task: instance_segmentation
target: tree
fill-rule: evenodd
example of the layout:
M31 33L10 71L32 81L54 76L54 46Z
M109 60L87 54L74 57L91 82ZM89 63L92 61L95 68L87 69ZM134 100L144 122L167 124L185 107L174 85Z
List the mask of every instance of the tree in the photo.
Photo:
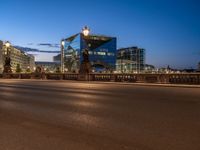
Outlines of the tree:
M39 66L37 66L35 70L35 73L41 73L42 72L42 68Z
M18 65L17 63L16 69L16 73L20 73L22 70L19 63Z
M26 70L26 73L30 73L31 71L29 66Z

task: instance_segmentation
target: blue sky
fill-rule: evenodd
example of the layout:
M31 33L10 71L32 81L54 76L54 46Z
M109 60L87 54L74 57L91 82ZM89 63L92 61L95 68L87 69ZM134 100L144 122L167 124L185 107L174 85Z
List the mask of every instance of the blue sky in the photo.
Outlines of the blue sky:
M168 65L175 68L196 68L197 64L200 60L200 0L83 0L70 1L66 0L1 0L0 7L0 40L9 40L15 45L24 46L32 48L37 48L43 50L58 50L58 48L41 45L38 44L42 43L59 44L60 39L67 37L80 31L83 26L88 25L91 29L92 33L97 34L102 34L112 36L116 36L118 39L118 47L137 46L146 49L146 61L148 64L152 64L158 67L165 67ZM52 54L43 53L36 56L37 60L52 60Z

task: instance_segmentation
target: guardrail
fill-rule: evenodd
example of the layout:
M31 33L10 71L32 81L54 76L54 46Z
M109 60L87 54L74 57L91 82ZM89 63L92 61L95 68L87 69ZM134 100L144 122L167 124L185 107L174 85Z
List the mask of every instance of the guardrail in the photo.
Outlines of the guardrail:
M200 84L200 73L189 73L169 74L101 74L103 73L98 74L94 73L96 74L88 74L88 80L93 81L120 82L145 83L162 83L164 84L168 83L175 84ZM68 73L66 74L58 73L15 73L13 74L0 74L0 78L13 79L39 79L58 80L79 80L79 74L74 73L70 74Z

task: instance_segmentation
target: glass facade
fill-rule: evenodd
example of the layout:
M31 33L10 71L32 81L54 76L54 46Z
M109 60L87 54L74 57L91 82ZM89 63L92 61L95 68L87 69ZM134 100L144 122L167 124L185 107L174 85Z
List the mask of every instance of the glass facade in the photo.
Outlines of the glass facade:
M116 38L96 35L91 35L85 36L81 33L80 33L63 40L64 41L62 47L62 55L63 59L62 63L63 71L66 72L79 72L81 61L82 63L83 59L82 53L84 49L88 49L89 53L89 58L93 71L97 72L100 71L106 71L110 72L115 70L116 58Z
M124 73L139 73L143 71L145 66L145 50L137 47L130 47L128 48L123 48L118 50L117 53L117 61L116 68L117 72Z

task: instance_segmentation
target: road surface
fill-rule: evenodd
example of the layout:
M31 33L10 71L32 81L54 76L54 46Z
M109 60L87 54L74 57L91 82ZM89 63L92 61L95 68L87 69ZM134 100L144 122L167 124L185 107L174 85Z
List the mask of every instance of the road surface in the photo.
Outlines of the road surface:
M0 80L0 150L200 150L200 88L163 87L155 86L147 86L131 85L81 82L58 81L28 80Z

